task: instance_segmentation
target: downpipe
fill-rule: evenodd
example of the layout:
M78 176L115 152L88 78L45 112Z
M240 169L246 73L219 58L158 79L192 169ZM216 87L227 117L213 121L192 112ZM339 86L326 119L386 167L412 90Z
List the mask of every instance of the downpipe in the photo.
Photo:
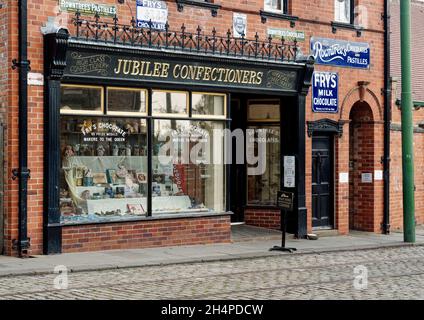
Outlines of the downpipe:
M28 82L27 80L30 69L30 61L28 60L27 29L27 0L19 0L18 4L19 26L19 58L12 61L12 69L19 69L19 152L19 168L12 171L13 176L13 180L19 179L19 202L18 225L18 239L13 239L13 248L18 251L19 258L27 256L30 245L30 239L28 238L27 225L28 215L27 211L28 203L28 181L30 178L30 171L28 168Z
M389 0L384 0L384 17L383 15L384 22L384 65L384 154L383 158L384 176L384 209L382 229L383 234L390 234L390 164L391 160L390 156L391 112L391 95L392 97L390 78L390 5Z

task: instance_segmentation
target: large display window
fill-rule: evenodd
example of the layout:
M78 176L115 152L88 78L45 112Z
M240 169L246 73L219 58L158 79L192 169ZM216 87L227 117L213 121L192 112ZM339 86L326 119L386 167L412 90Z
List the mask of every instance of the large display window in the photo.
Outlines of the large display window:
M214 134L214 130L223 130L226 126L226 95L198 93L209 114L205 119L190 117L194 112L194 105L189 103L191 93L184 92L128 88L63 85L60 127L62 156L60 178L60 207L62 223L67 224L117 221L139 219L143 217L178 214L221 213L226 210L225 191L226 172L224 162L224 137ZM196 109L201 105L196 99ZM149 140L152 144L149 151Z

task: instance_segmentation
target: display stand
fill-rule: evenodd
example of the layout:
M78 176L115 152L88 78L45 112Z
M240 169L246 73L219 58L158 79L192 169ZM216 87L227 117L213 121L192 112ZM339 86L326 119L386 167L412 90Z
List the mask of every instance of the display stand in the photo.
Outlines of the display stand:
M286 240L287 218L287 211L293 211L294 194L289 192L279 191L278 193L277 204L280 209L280 222L282 234L282 246L275 246L269 250L272 251L277 251L288 252L292 253L298 249L294 248L286 248Z
M269 250L272 251L277 251L288 252L292 253L298 249L294 248L286 248L286 236L287 214L286 210L281 210L281 221L282 241L282 245L280 246L275 246Z

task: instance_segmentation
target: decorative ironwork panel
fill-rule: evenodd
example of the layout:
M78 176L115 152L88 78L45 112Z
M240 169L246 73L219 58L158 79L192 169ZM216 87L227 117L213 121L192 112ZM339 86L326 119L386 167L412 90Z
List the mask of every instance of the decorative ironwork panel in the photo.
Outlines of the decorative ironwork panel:
M238 38L234 37L229 29L225 35L218 35L214 27L210 34L206 34L199 26L195 32L188 32L183 24L178 31L171 31L170 27L167 23L165 31L161 31L150 28L143 28L137 27L136 21L133 17L128 25L119 23L119 20L117 16L110 20L100 20L100 16L96 14L93 20L82 18L80 13L76 12L73 22L74 27L71 31L71 38L88 41L110 44L116 44L133 47L146 48L155 48L163 50L178 52L188 52L206 55L232 57L279 62L295 62L298 57L299 49L296 41L288 43L283 37L280 41L274 42L271 36L264 40L260 40L260 36L256 33L254 39L248 39L244 37Z

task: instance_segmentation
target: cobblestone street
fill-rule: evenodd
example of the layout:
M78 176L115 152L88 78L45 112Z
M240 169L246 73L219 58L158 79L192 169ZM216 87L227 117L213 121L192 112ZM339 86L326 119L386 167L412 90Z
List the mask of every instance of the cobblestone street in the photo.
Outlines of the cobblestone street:
M92 272L68 273L68 289L55 289L55 279L58 274L5 277L0 278L0 299L424 299L424 247L407 247L372 250L301 255L286 255L255 259L149 267ZM354 269L359 266L367 267L368 283L366 289L355 289L354 282L356 275Z

